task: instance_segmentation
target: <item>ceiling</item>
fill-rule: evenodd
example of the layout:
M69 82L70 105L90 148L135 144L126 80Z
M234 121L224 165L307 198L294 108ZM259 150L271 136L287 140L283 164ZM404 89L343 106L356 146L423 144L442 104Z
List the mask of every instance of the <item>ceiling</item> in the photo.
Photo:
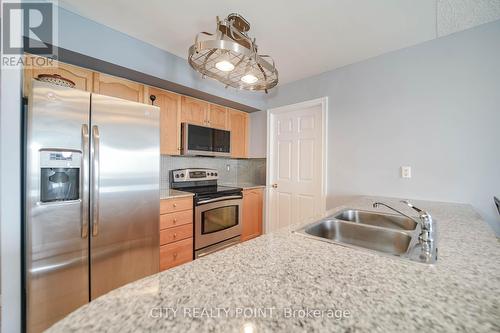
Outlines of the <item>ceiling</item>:
M281 84L297 80L360 61L382 54L426 41L500 18L500 0L312 0L308 1L270 0L243 1L239 0L191 0L175 1L153 0L144 1L130 0L59 0L59 5L74 12L184 58L197 33L203 31L214 32L216 15L223 17L233 12L243 15L251 24L250 36L256 38L260 53L272 55L275 60L279 71Z

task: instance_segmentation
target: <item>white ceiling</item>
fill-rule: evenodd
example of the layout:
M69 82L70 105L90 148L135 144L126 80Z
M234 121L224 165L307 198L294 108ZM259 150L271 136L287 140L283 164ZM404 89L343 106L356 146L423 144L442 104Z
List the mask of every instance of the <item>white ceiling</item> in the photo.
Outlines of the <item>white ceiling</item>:
M255 0L251 1L233 0L191 0L175 1L149 0L145 1L129 0L58 0L62 7L187 59L187 51L199 31L214 31L216 15L223 17L233 12L243 15L251 24L250 36L256 38L260 53L272 55L275 60L280 74L280 83L290 82L370 58L385 53L433 39L437 37L500 18L500 0L288 0Z

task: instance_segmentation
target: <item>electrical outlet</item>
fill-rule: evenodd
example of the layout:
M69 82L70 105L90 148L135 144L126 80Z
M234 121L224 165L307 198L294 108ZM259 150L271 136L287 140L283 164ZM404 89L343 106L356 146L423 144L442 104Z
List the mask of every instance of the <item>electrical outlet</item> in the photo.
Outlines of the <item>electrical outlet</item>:
M411 166L401 166L401 178L411 178Z

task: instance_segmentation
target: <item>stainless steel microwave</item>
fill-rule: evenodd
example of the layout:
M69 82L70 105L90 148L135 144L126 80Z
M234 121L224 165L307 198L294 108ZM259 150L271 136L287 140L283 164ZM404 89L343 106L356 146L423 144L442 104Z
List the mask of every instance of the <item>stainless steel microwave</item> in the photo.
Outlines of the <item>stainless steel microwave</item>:
M230 131L196 125L187 123L183 123L181 128L182 154L185 155L212 156L230 156L231 151L230 142Z

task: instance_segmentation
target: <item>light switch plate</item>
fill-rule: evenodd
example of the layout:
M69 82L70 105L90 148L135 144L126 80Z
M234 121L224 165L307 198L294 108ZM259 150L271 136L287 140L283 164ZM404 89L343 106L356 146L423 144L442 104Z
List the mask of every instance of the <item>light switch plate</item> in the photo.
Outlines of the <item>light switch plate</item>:
M411 178L411 166L401 166L401 178Z

